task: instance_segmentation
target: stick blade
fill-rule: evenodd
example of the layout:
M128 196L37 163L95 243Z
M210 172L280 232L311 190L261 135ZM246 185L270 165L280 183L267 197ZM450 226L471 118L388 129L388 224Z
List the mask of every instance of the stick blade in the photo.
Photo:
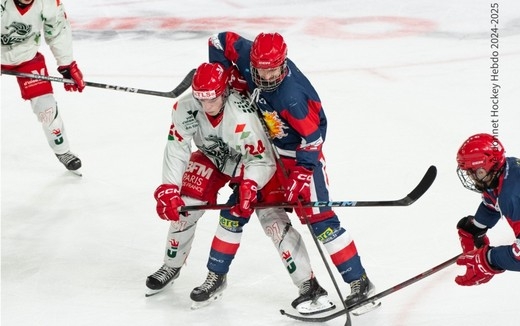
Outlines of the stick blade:
M431 186L435 180L437 175L437 169L435 165L430 166L420 182L402 201L402 205L408 206L413 203L421 197Z
M190 87L191 87L192 80L194 75L196 71L196 69L192 69L184 78L175 89L170 92L168 97L175 98L179 97L185 91Z

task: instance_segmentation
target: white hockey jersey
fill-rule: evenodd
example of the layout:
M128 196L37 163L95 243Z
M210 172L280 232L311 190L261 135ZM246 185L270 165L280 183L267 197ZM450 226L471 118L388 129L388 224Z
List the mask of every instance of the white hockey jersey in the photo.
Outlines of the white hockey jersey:
M17 65L30 60L34 58L40 46L43 32L43 38L49 46L57 62L57 66L68 65L73 62L72 39L72 34L70 24L66 17L63 5L60 0L34 0L31 6L23 10L18 8L15 4L13 0L2 0L0 9L1 11L1 63L4 65Z
M211 122L198 101L189 93L180 98L173 108L172 115L172 122L164 154L163 169L163 183L182 186L182 178L190 159L192 141L200 151L209 158L220 171L229 176L239 176L243 167L243 178L256 181L259 189L267 183L275 173L276 166L274 156L266 134L256 113L249 105L249 101L238 93L231 91L226 101L221 121L215 125Z

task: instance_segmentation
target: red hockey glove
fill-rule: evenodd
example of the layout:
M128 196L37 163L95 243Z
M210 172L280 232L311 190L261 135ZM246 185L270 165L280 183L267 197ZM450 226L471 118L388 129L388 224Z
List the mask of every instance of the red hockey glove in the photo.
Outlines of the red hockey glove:
M295 166L292 170L289 177L289 181L285 192L285 196L286 200L290 203L297 203L299 196L303 202L310 202L310 183L312 178L313 172L310 170L302 166Z
M485 233L478 235L474 235L462 229L458 229L459 240L460 240L463 253L467 253L474 250L490 244L489 239Z
M473 224L473 216L466 216L459 221L457 225L458 233L463 253L467 253L474 250L490 244L489 239L486 234L487 228L482 229Z
M185 204L181 197L178 186L171 184L163 184L158 187L154 193L154 197L157 201L156 211L160 218L164 220L174 221L178 221L180 217L179 213L178 208L185 205Z
M247 82L241 75L237 67L233 65L233 66L230 67L228 71L229 75L229 86L233 89L237 91L242 94L247 94L248 91L248 87Z
M464 286L469 286L478 285L489 282L493 277L495 275L504 271L502 270L496 270L491 267L486 257L490 247L486 245L483 247L463 254L458 258L456 263L462 266L466 266L466 272L464 275L460 275L455 278L455 282L459 285Z
M257 202L257 183L252 180L246 179L240 183L238 191L239 195L239 202L231 208L230 213L236 216L240 217L247 218L251 216L254 210L251 206L252 204Z
M79 69L75 61L73 61L70 65L66 66L59 66L57 70L61 74L62 74L65 79L70 79L74 80L75 84L65 83L64 87L66 91L77 91L81 92L85 88L85 84L82 73Z

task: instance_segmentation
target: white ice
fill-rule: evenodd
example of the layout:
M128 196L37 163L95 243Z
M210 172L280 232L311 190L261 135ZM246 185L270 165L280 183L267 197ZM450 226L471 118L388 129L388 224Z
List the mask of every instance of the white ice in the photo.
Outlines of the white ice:
M408 194L431 164L438 167L438 178L428 192L412 206L401 208L337 208L336 213L354 238L368 274L379 292L429 269L460 252L455 225L461 217L475 212L480 197L462 187L455 173L455 153L462 142L471 134L496 130L509 155L520 157L520 2L513 0L499 0L498 61L499 108L492 118L491 3L484 1L432 1L422 0L322 1L300 0L200 1L72 0L64 1L75 32L74 55L87 81L169 92L189 70L207 59L207 37L213 33L230 29L252 38L259 32L278 31L285 36L290 56L313 83L320 94L329 122L325 152L332 196L336 200L394 200ZM168 223L157 218L152 194L161 181L162 153L168 131L172 99L87 87L82 94L65 92L61 84L53 84L72 147L84 163L82 179L67 173L50 151L28 102L21 101L15 78L2 75L1 209L2 325L154 325L305 325L279 314L279 308L293 313L289 303L298 295L272 245L253 216L245 231L242 245L229 273L228 287L222 300L200 310L190 311L189 292L205 280L207 255L217 222L217 211L209 211L200 222L191 256L173 287L164 293L145 299L145 278L161 265ZM488 284L470 288L457 286L453 279L464 270L456 264L382 299L382 307L370 314L351 318L354 326L518 325L519 274L510 271L497 276ZM295 227L303 233L318 278L338 306L339 299L306 227L293 216ZM504 218L489 234L493 245L513 243L513 235ZM45 44L42 48L52 75L58 75L54 60ZM332 269L344 297L349 289ZM345 317L340 317L325 325L344 325Z

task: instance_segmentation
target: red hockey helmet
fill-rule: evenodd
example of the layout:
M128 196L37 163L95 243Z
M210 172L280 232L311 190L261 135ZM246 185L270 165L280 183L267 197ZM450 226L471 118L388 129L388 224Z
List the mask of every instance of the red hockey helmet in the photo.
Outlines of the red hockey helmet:
M458 167L463 170L475 170L479 168L482 168L488 172L498 170L505 164L505 151L500 141L491 135L482 133L483 134L477 134L470 137L465 141L458 151L457 158Z
M229 76L224 67L218 63L202 63L197 69L193 77L192 84L192 92L194 97L199 100L209 99L213 99L224 94L227 90Z
M287 74L287 46L282 36L277 33L262 33L257 36L253 42L250 54L252 78L256 85L262 90L269 91L275 90L283 80ZM273 80L266 80L260 77L257 69L274 69L276 68L280 68L280 74Z
M506 160L504 148L500 141L495 137L489 134L481 133L469 137L462 145L458 151L456 159L458 166L457 172L461 181L466 188L480 192L486 188L494 188L498 183L498 178L502 171Z

